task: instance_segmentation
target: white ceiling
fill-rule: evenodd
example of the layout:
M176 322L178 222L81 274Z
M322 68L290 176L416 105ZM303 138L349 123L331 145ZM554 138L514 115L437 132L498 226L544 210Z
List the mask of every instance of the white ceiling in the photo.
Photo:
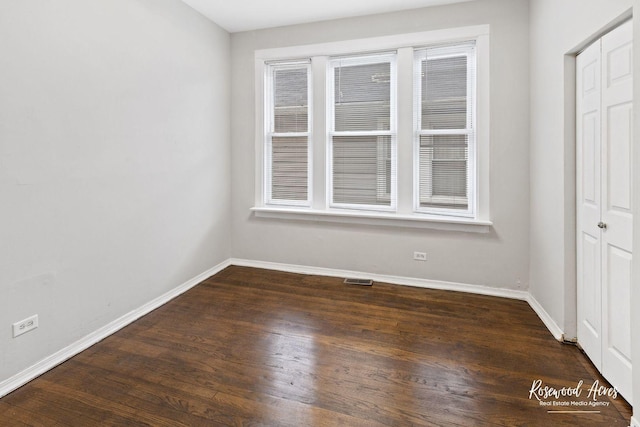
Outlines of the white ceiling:
M411 9L439 5L462 2L472 0L182 0L186 3L225 29L230 32L236 32L267 28L325 20Z

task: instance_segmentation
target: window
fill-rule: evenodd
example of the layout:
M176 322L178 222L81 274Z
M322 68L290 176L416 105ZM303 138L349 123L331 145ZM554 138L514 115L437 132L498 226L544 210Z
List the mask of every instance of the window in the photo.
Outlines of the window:
M446 223L471 226L450 229L472 230L473 226L483 225L482 231L488 231L489 172L488 105L488 25L465 28L287 48L270 49L256 52L257 150L258 173L255 211L257 215L332 221L376 223L420 227Z
M329 150L330 206L348 208L395 209L395 127L395 54L386 55L364 56L332 59L329 65L329 112L328 116L329 130Z
M474 215L475 161L475 43L471 42L447 46L422 49L415 52L415 88L417 128L417 150L415 154L417 176L415 210L421 212L468 215Z
M309 172L311 114L309 106L310 92L310 68L308 63L270 64L267 68L266 78L267 84L266 110L268 111L265 126L267 130L265 137L266 150L265 163L265 187L267 204L309 206L310 197Z

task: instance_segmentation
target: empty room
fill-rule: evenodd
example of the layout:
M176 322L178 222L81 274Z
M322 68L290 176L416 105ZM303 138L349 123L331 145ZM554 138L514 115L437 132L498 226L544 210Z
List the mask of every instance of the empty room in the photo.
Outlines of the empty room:
M640 329L640 262L632 250L640 246L640 148L640 117L632 105L640 96L639 0L234 0L0 0L0 426L622 426L640 427Z

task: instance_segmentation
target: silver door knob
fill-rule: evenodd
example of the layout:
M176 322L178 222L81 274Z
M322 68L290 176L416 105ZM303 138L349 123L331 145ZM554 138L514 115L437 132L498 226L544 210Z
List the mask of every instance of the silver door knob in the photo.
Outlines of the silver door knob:
M601 221L596 225L601 229L606 230L607 228L607 224Z

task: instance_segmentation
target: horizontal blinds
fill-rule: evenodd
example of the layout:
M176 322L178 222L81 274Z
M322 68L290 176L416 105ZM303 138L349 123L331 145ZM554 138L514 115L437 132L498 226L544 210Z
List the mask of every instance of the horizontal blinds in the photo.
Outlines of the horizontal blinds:
M391 191L391 136L333 136L333 199L335 203L380 206L389 206Z
M309 200L309 71L309 64L279 64L271 66L270 80L271 86L269 125L270 131L267 136L269 160L267 167L270 171L269 178L269 201L273 203L292 204L302 204Z
M436 207L452 209L467 209L468 203L467 177L468 173L468 137L464 135L442 135L438 136L424 135L420 137L419 157L420 171L420 202L422 207Z
M306 201L308 197L307 182L308 184L308 166L307 162L308 144L308 137L272 137L272 145L271 198L278 200Z
M331 127L331 171L332 203L345 206L358 207L393 207L395 203L395 151L394 142L395 122L395 56L390 54L371 56L334 59L331 63L331 77L333 81L332 99L331 103L333 111Z
M342 60L336 60L334 71L335 131L361 131L390 130L391 92L390 82L391 66L390 61L351 65L347 62Z
M273 73L273 101L274 109L273 132L277 133L300 132L306 132L308 129L308 69L306 65L301 68L274 68Z
M416 55L419 73L419 146L418 150L419 176L419 208L470 211L471 177L470 165L471 145L474 141L475 48L473 42L459 45L429 48L418 51Z

